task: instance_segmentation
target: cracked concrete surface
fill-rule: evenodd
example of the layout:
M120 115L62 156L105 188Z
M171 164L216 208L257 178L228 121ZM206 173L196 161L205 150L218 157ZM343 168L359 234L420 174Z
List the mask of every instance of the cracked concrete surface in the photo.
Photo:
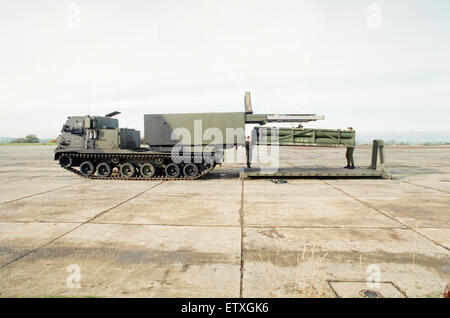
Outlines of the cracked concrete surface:
M61 169L52 159L53 147L43 146L23 147L1 146L0 153L0 297L88 296L109 297L299 297L359 297L359 291L366 287L374 264L379 269L380 293L387 297L438 297L450 279L450 148L386 148L387 164L395 180L363 179L293 179L286 184L276 184L263 179L241 181L238 176L239 165L224 164L209 175L197 181L112 181L86 180ZM345 163L345 149L281 148L281 166L334 166ZM74 263L81 270L80 288L69 288L67 282L72 273L68 267ZM370 148L357 148L355 154L356 164L367 166L370 160Z

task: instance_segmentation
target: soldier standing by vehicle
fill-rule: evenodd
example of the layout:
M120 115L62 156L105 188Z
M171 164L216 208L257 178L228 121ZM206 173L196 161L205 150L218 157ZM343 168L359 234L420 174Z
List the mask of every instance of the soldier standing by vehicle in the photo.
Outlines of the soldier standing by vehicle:
M347 147L346 153L347 165L345 168L352 169L354 169L354 161L353 157L354 147ZM353 131L353 128L348 126L347 131Z
M252 158L251 149L252 148L250 138L251 137L247 136L246 139L245 143L246 157L247 168L251 168L251 162Z

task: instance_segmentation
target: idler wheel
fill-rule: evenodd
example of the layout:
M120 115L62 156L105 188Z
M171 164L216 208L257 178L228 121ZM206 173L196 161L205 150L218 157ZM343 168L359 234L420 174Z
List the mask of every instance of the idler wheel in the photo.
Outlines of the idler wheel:
M92 162L88 161L85 161L80 164L80 173L84 176L90 176L94 174L95 170L94 164Z
M60 157L59 162L62 167L67 168L71 166L72 166L72 158L70 156L64 155Z
M199 170L197 166L195 164L191 163L188 164L183 167L183 172L185 176L189 178L193 178L198 175Z
M102 163L100 163L97 167L97 172L98 176L103 177L108 177L110 176L112 172L112 168L111 167L108 163L104 162Z
M140 168L141 175L146 178L152 178L156 173L156 169L154 165L150 163L144 163Z
M120 168L120 172L123 177L130 178L134 176L136 171L135 167L130 163L124 163Z
M178 165L174 163L170 163L170 164L166 166L165 171L167 177L171 178L175 178L179 177L181 172L179 167Z

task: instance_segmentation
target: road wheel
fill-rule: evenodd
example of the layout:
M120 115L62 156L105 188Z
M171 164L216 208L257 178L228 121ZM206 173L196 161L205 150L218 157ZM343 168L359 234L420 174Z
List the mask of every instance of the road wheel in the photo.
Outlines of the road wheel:
M71 166L72 164L72 158L66 155L60 157L59 162L62 167L67 168Z
M180 176L180 169L178 165L174 163L170 163L170 164L166 166L165 171L167 177L172 178L176 178Z
M102 163L100 163L97 167L97 172L98 176L103 177L108 177L110 176L112 172L112 168L111 167L108 163L104 162Z
M150 163L144 163L140 168L141 175L146 178L151 178L155 175L156 171L156 169L154 165Z
M85 161L80 164L80 173L84 176L90 176L94 174L95 170L94 164L92 162L88 161Z
M120 172L123 177L130 178L134 176L136 171L134 165L130 163L124 163L120 168Z
M183 172L185 176L189 178L193 178L197 176L199 171L198 167L194 164L192 163L188 163L190 164L185 165L183 169Z

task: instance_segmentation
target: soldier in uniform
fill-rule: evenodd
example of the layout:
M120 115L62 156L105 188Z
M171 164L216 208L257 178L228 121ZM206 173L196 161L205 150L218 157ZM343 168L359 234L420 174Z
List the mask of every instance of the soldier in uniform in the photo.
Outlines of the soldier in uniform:
M346 153L347 165L345 168L352 169L354 169L354 161L353 157L354 147L347 147ZM347 131L353 131L353 128L348 126Z
M252 148L250 138L248 135L246 138L245 144L247 167L250 168L251 168L251 162L252 158L251 149Z

